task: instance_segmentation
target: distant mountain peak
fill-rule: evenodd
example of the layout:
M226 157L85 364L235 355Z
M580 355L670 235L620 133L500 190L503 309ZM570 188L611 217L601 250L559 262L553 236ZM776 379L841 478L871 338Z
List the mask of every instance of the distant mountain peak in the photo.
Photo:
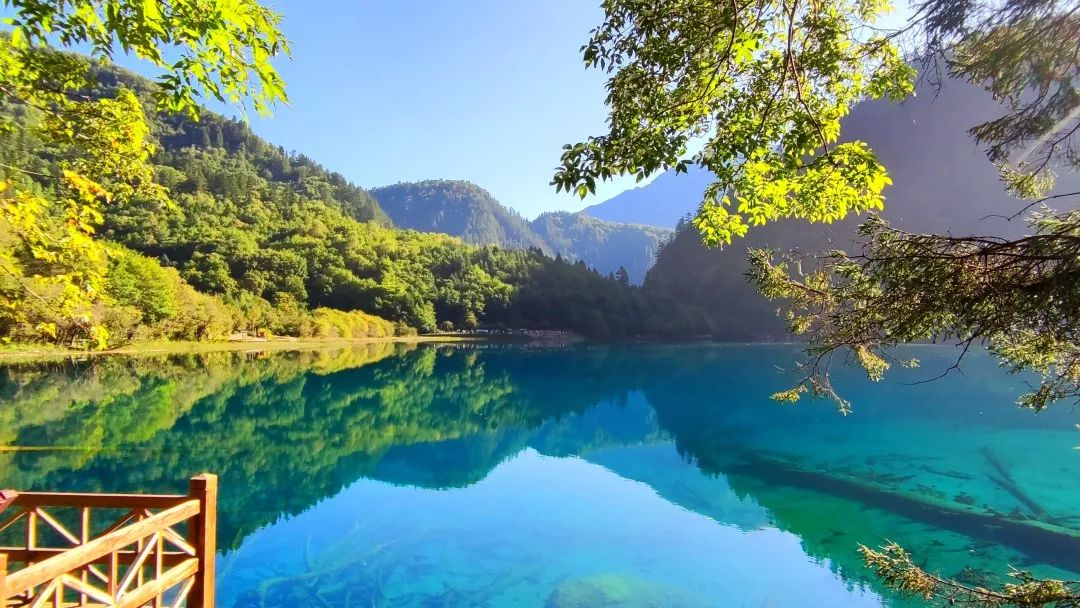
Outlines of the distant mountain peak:
M581 213L588 216L609 221L674 229L682 218L696 211L703 197L705 189L715 179L711 173L693 165L687 174L677 174L672 170L664 173L648 184L627 190L605 201L585 208Z
M571 260L580 260L604 274L625 268L632 282L640 283L653 263L661 244L670 238L672 230L654 226L616 222L563 211L545 212L531 222L497 200L487 191L474 183L462 180L433 179L376 188L370 191L396 226L428 232L441 232L460 237L468 243L513 248L535 247L552 256L558 254Z
M396 226L427 232L440 232L458 236L471 244L490 244L518 248L538 247L549 252L544 242L533 233L527 221L518 213L500 203L486 190L472 182L461 180L431 179L418 182L404 182L370 190Z
M584 260L587 264L603 273L615 272L621 267L626 270L632 283L642 283L648 270L653 264L661 246L672 237L672 231L665 228L635 224L612 222L580 214L562 211L543 213L530 223L534 231L546 241L553 250L571 258Z

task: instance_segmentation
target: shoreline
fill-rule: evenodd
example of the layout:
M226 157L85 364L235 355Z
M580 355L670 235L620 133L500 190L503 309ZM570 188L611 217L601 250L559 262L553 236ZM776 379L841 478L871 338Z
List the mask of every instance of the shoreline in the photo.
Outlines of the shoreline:
M208 353L215 352L294 352L347 347L381 343L418 344L422 343L467 344L531 344L537 346L562 346L589 342L580 338L564 342L539 340L521 336L453 334L430 334L426 335L344 339L270 339L266 341L232 341L212 342L190 341L158 341L140 342L105 350L82 350L39 344L0 345L0 365L16 362L31 362L75 358L109 356L141 356ZM805 346L803 342L733 342L702 340L640 340L636 341L619 341L599 344L647 345L652 344L683 345L709 344L717 347L754 347ZM942 347L956 345L936 343L913 343L904 347Z
M428 335L413 336L399 336L379 338L331 339L272 339L264 341L237 341L211 342L189 341L156 341L136 343L105 350L83 350L32 344L0 346L0 363L30 361L77 357L94 357L114 355L129 356L187 354L217 352L254 352L273 351L282 352L316 350L326 348L339 348L378 343L452 343L489 342L487 338L479 336Z

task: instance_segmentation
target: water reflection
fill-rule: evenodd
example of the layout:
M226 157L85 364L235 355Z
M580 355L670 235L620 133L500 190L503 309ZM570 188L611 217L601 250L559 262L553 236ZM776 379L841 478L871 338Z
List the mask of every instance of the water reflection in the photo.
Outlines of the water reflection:
M1002 572L1009 564L1063 577L1080 570L1076 492L1067 481L1079 472L1073 414L1064 407L1037 416L1011 407L1018 383L978 357L963 375L928 385L906 386L904 374L871 389L854 377L839 379L856 405L855 415L841 419L828 404L781 407L763 397L785 384L774 367L795 357L788 347L589 347L562 349L378 346L338 351L266 355L231 354L102 360L44 366L10 366L0 370L0 485L29 489L178 491L187 476L208 469L221 475L221 600L226 606L511 605L734 605L877 604L883 601L857 561L856 544L891 538L910 547L934 569L975 582ZM927 368L953 354L940 349L921 349Z

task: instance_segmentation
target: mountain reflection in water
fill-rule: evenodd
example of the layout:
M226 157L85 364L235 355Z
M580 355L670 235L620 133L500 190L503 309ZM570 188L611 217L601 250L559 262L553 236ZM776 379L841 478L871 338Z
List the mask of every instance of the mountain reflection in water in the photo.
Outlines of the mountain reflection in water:
M125 358L0 367L0 487L81 491L177 491L193 473L212 471L220 474L219 599L223 606L483 606L546 605L705 606L900 605L869 578L856 553L857 544L897 540L931 569L975 583L1006 574L1010 564L1048 576L1077 578L1080 567L1080 501L1072 482L1080 470L1074 414L1066 404L1036 415L1013 405L1024 379L1003 374L986 355L971 356L962 375L912 386L956 357L949 347L912 347L924 370L901 370L874 386L850 369L835 380L855 405L854 415L841 417L829 402L778 405L767 398L791 381L775 369L797 360L798 348L785 346L591 346L548 348L376 345L305 353L195 355Z

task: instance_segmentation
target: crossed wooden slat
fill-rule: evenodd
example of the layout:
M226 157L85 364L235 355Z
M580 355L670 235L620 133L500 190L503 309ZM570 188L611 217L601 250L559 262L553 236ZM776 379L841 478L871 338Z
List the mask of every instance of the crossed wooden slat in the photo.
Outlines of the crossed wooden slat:
M214 524L216 517L216 478L210 474L193 478L189 495L108 495L27 493L13 503L17 511L0 521L0 532L25 521L26 547L0 547L0 607L48 608L100 607L133 608L145 606L177 608L183 605L212 608L213 591L212 566ZM122 513L95 538L91 538L91 508L123 509ZM71 527L70 518L56 517L53 507L78 508L78 525ZM42 546L39 531L47 531L53 545L58 541L64 546ZM7 562L26 563L26 568L7 573ZM189 538L176 531L176 524L187 522ZM0 502L8 494L0 492Z
M164 595L173 588L180 587L170 606L181 606L192 588L198 565L194 548L172 528L176 524L185 521L199 512L199 502L192 500L155 514L148 509L134 509L112 524L106 533L85 543L42 507L31 506L4 523L6 528L25 516L27 523L28 551L35 551L38 520L50 527L74 546L43 561L36 562L8 576L6 582L6 594L20 598L25 606L32 608L99 605L129 608L151 604L157 608L164 608ZM182 557L177 564L166 570L166 555ZM108 572L103 572L93 564L102 560L108 561ZM126 569L121 569L120 556L132 558ZM90 583L86 573L93 574L103 585ZM78 595L79 601L67 601L68 590ZM146 570L152 558L152 577L147 581ZM174 549L167 553L166 544Z

